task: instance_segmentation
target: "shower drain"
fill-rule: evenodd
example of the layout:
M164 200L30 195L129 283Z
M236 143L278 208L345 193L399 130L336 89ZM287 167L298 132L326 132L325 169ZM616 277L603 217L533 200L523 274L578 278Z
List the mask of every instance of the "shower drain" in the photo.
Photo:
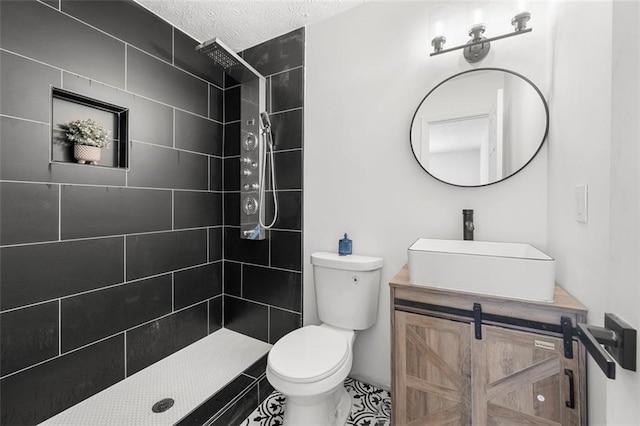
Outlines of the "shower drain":
M175 401L171 398L166 398L157 402L153 405L152 410L155 413L161 413L168 410L169 409L173 406Z

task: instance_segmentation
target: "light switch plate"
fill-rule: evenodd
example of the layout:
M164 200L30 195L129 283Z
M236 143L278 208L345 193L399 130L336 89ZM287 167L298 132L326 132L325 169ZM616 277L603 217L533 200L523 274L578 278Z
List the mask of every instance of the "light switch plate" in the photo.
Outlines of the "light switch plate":
M588 187L585 183L585 185L577 185L575 188L575 205L576 221L582 223L587 223L588 219Z

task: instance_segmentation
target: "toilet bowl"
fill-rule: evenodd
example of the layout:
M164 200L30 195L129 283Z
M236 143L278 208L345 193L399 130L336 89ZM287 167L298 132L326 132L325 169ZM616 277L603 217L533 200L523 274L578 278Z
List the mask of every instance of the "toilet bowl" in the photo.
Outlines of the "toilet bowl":
M351 410L352 401L343 384L352 367L355 330L363 330L372 326L376 320L382 259L363 256L339 256L335 253L315 253L310 256L313 269L318 315L322 322L319 326L309 325L290 332L275 343L268 356L266 375L272 386L286 397L283 422L285 426L341 426L345 424Z

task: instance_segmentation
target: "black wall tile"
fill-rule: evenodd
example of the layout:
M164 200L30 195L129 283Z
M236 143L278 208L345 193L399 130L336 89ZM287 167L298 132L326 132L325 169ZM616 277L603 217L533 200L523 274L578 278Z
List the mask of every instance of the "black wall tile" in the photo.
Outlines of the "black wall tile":
M246 300L224 295L224 326L229 329L249 336L267 342L268 338L268 307L264 305L259 304Z
M240 297L242 296L242 265L238 263L226 260L225 259L224 266L224 293Z
M1 309L3 310L60 297L123 282L123 267L124 248L123 237L119 238L109 238L9 247L0 248L1 267L0 272L0 291Z
M202 117L178 110L175 111L175 146L178 148L207 154L220 156L222 155L223 133L223 125Z
M296 151L276 152L274 156L276 168L276 181L278 190L291 189L302 189L302 152L297 150ZM283 173L279 173L279 171L283 171Z
M302 191L277 191L278 203L278 217L274 226L277 229L281 229L302 230ZM266 216L269 223L272 220L274 212L273 203L273 192L266 192Z
M253 384L254 380L244 375L240 375L199 406L193 411L178 422L176 426L201 426L205 424L236 397L241 392Z
M301 271L302 234L300 232L290 231L271 231L271 266L281 268Z
M4 376L34 364L56 356L59 354L58 301L54 301L17 310L6 312L0 315L0 348L1 354L0 375Z
M34 1L1 1L1 11L0 40L3 48L54 66L59 67L114 86L123 88L125 80L125 59L124 54L125 44L107 35L45 5Z
M126 236L126 254L127 276L128 280L140 278L205 263L207 255L207 230L190 230L186 231L180 231Z
M0 188L0 244L4 245L22 243L50 241L58 239L58 194L59 189L58 185L1 182Z
M60 1L62 0L39 0L46 4L50 5L50 6L55 8L58 9L60 8Z
M258 405L258 386L256 382L248 392L244 394L236 401L221 415L217 419L211 423L211 426L224 426L239 425Z
M211 262L219 260L222 260L223 256L222 252L223 242L222 238L223 234L222 228L215 228L213 229L209 229L209 256L208 260Z
M118 38L170 63L172 59L172 26L140 5L133 1L113 0L93 0L89 1L71 0L62 0L61 5L62 11L71 15Z
M222 294L222 261L216 263L207 265L186 270L175 272L174 277L174 302L176 310L186 307L216 296Z
M264 377L264 378L260 380L258 384L259 390L259 404L262 404L267 397L271 395L271 393L275 390L266 377Z
M242 52L243 58L263 75L270 75L281 71L298 67L304 65L305 31L304 27L270 40L248 49Z
M30 425L39 423L119 381L124 378L124 336L119 335L55 359L1 380L1 412L0 423L4 425Z
M263 265L268 265L269 257L269 243L268 239L262 240L248 240L240 238L240 229L235 227L224 227L224 253L225 259Z
M303 109L297 109L280 113L276 113L269 116L272 124L272 132L276 151L281 150L295 149L302 148L303 116Z
M59 86L61 82L60 70L47 66L7 52L3 51L0 54L0 84L2 88L2 95L0 99L0 113L16 117L24 118L48 123L50 119L49 105L50 101L51 86Z
M203 116L207 116L209 104L207 83L192 76L175 67L153 57L134 48L127 47L127 89L132 92L178 107Z
M224 158L224 191L240 191L240 158L234 157L230 158Z
M126 91L89 79L67 71L63 71L62 76L62 88L69 91L121 107L130 108L133 103L134 96Z
M240 155L240 122L233 122L235 123L224 124L224 157L232 156L236 156Z
M302 277L300 273L279 270L248 265L243 265L242 288L244 298L298 312L301 312Z
M125 185L125 170L103 167L92 167L74 164L49 163L50 147L50 126L42 124L4 117L0 117L0 178L6 180L41 182L78 183L88 184Z
M282 310L272 307L270 309L270 328L269 343L274 344L281 338L290 332L301 327L302 318L300 314Z
M220 295L209 301L209 333L212 333L222 328L223 322L223 308L222 304L223 296Z
M204 192L180 191L174 191L174 198L175 207L174 216L174 226L177 229L222 225L222 194L218 193Z
M126 333L127 345L127 375L130 375L177 351L207 335L207 302L203 303L141 326Z
M209 89L210 90L209 97L209 118L213 119L220 122L224 122L224 106L223 102L224 98L224 90L221 89L210 84Z
M263 355L258 361L254 362L249 368L245 370L244 374L248 375L256 379L262 377L266 372L268 354Z
M165 230L170 230L172 225L171 206L172 201L171 192L158 190L63 185L62 190L62 203L61 216L62 238L66 239L135 233Z
M223 87L223 77L224 71L205 55L197 51L196 48L200 43L186 34L179 30L174 28L174 64L178 67L193 74L214 84L219 87Z
M61 303L61 336L63 353L97 340L122 331L171 312L172 297L171 290L171 275L165 275L122 285L63 299Z
M275 112L302 107L304 95L304 75L303 68L298 68L293 70L274 75L270 78L271 82L271 111Z
M214 191L222 191L223 187L223 160L219 158L211 157L209 159L209 190Z
M224 195L224 224L234 226L240 226L240 192L225 192Z
M225 90L224 95L224 113L225 117L224 122L227 123L240 120L240 95L241 91L240 86L235 86L235 87Z
M209 183L208 168L209 168L207 156L133 142L130 154L130 168L128 182L128 186L163 188L186 189L207 190Z

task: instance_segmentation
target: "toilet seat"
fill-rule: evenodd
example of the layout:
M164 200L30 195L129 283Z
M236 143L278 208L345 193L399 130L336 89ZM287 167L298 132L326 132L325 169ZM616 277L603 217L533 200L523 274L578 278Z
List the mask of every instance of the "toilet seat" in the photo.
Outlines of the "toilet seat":
M310 325L291 332L278 341L271 350L268 357L268 364L272 372L286 381L297 383L309 383L319 381L333 374L347 362L350 352L349 344L346 335L321 327Z

